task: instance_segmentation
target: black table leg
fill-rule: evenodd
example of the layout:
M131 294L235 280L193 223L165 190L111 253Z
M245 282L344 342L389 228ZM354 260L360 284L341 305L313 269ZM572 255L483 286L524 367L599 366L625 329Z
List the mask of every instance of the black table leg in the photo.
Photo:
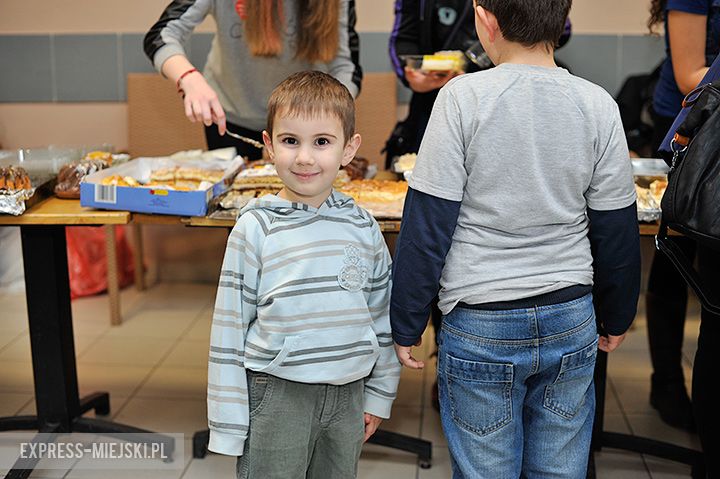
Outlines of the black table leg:
M56 225L21 227L27 304L37 415L0 418L0 431L13 430L37 430L42 433L68 434L74 431L107 435L137 442L162 443L171 458L174 448L173 437L155 434L148 438L149 431L104 420L80 417L85 412L93 408L98 414L105 415L110 413L109 395L105 392L94 393L81 400L79 395L74 346L65 227ZM6 477L13 478L26 478L32 470L25 468L11 470ZM133 438L133 434L145 435Z
M691 465L693 478L705 478L706 467L703 455L700 451L682 447L667 443L638 436L612 432L607 432L603 430L608 354L599 350L596 363L595 376L596 409L591 451L598 451L605 447L620 449L667 459L672 461ZM595 466L594 461L589 461L587 478L595 477Z
M417 455L420 467L424 469L430 468L432 463L432 443L422 439L378 429L367 442L409 452ZM204 458L208 450L207 448L209 440L209 430L197 431L193 436L193 458Z

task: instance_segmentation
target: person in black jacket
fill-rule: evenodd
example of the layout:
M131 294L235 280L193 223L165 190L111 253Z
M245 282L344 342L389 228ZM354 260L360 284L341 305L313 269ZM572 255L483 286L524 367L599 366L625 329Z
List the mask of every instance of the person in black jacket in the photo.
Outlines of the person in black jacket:
M444 50L456 50L465 51L478 44L471 0L437 0L433 1L411 0L395 0L395 19L389 43L389 54L395 73L404 85L413 91L407 118L397 126L388 143L387 168L393 155L418 151L436 98L440 88L457 74L425 73L405 67L402 56L431 54ZM557 48L564 46L571 36L571 23L567 18L564 31ZM469 61L466 72L472 72L493 66L489 60L481 67ZM394 140L399 141L402 145L393 145ZM555 60L559 66L568 68Z

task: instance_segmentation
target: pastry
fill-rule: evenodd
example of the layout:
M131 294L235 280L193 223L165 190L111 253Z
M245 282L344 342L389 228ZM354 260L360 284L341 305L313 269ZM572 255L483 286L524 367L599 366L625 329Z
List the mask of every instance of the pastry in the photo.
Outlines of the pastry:
M63 166L58 174L58 180L54 190L56 195L61 198L76 199L80 197L80 184L85 176L107 168L109 165L105 159L97 160L84 160L78 163L72 163Z
M7 167L0 167L0 190L12 191L27 190L32 189L31 181L26 171L22 167L14 166Z
M175 174L178 167L173 167L169 168L162 168L151 171L150 180L153 181L164 181L173 182L175 179Z
M347 173L350 176L351 180L357 180L365 178L367 171L369 163L367 159L360 157L355 157L350 163L343 168Z
M395 171L398 172L410 171L414 169L417 157L417 153L408 153L398 157L395 163Z
M110 152L102 151L91 151L83 157L82 161L87 161L100 160L105 162L109 165L111 165L113 160L112 154Z
M233 189L238 190L273 187L282 188L282 183L273 164L265 164L246 169L240 172L235 178L232 185Z
M667 187L668 183L667 179L659 179L654 181L649 184L649 188L650 192L655 200L656 200L659 204Z
M221 181L224 175L224 170L218 169L209 169L185 167L181 167L176 170L175 175L175 180L186 180L207 181L214 183Z

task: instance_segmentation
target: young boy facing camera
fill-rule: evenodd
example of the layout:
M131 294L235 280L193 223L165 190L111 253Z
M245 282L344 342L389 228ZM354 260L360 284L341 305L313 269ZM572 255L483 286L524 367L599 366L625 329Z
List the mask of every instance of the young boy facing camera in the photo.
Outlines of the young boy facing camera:
M276 195L266 195L247 204L230 235L221 272L213 320L208 375L209 450L238 457L238 478L348 478L355 477L362 443L374 433L383 418L389 418L401 371L391 340L388 310L391 280L391 260L377 222L350 198L333 190L332 185L340 167L351 162L360 144L360 136L354 132L354 100L346 88L331 76L318 72L300 72L289 77L274 90L269 101L268 127L263 136L269 154L285 187Z

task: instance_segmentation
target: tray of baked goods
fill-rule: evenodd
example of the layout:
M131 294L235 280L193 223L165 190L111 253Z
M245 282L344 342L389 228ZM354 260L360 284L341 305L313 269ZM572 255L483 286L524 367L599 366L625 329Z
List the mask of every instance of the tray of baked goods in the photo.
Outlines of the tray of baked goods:
M80 200L82 206L138 212L190 216L206 216L210 200L228 190L236 174L242 167L244 159L235 156L234 147L231 152L225 150L180 152L168 157L141 157L119 166L100 170L83 177L80 183Z
M636 158L632 160L633 174L637 196L637 200L638 220L645 222L654 222L660 219L662 214L661 207L661 200L667 186L667 173L669 169L666 163L660 159Z
M0 213L11 214L16 216L22 214L25 210L27 201L34 195L35 189L31 180L27 172L23 167L14 165L9 165L5 166L0 166Z
M406 181L381 180L373 179L360 179L356 180L352 180L341 185L337 189L341 192L355 199L356 203L373 215L376 219L398 219L402 217L403 207L408 185Z
M400 58L404 63L407 68L424 72L442 73L459 72L465 71L467 59L463 51L450 50L448 51L439 51L433 54L423 55L401 55Z
M0 213L19 215L36 203L52 195L54 188L57 192L57 177L66 169L67 165L76 164L91 158L103 158L107 161L122 161L128 155L114 154L94 148L80 147L59 147L51 146L43 148L25 148L9 151L0 151ZM110 145L103 145L102 148L111 149Z
M209 217L214 219L235 220L250 200L270 194L276 194L282 189L283 185L277 173L274 165L268 160L257 160L249 163L246 168L239 172L235 177L230 189L212 200L209 209ZM359 180L368 175L372 175L373 171L367 159L356 157L352 162L339 171L333 186L339 190L353 180Z

